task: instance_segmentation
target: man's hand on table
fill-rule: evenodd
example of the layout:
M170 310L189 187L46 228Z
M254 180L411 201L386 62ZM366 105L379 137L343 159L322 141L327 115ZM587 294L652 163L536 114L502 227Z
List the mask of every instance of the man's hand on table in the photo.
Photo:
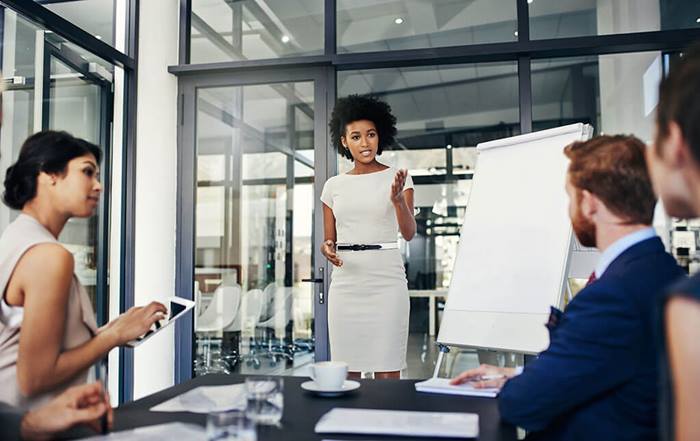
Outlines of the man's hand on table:
M465 371L450 381L450 384L455 385L469 383L476 388L496 388L501 389L505 382L509 379L517 375L518 371L514 368L508 368L482 364L477 368Z

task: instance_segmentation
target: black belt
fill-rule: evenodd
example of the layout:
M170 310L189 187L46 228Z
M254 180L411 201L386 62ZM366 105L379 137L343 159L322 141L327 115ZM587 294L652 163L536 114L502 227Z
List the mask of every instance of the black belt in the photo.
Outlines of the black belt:
M364 251L365 250L375 250L382 249L382 245L373 245L357 244L353 244L351 245L338 245L337 248L339 250Z

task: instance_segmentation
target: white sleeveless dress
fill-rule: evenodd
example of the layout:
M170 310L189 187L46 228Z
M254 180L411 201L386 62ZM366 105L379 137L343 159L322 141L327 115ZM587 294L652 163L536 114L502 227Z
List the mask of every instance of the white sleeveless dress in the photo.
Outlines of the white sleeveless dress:
M406 276L402 257L398 249L337 252L344 266L333 268L328 299L328 325L331 355L331 359L348 363L350 371L363 372L397 371L405 368L410 306ZM335 212L337 244L371 244L396 242L398 237L398 225L394 208L390 199L391 185L398 170L391 167L382 171L369 174L357 175L342 174L329 179L324 186L321 201ZM412 178L408 176L403 191L413 188Z
M32 217L21 213L7 228L0 238L0 292L4 294L0 298L0 401L26 409L38 407L71 386L87 383L89 369L79 373L66 383L57 387L53 390L28 399L20 393L16 369L20 332L32 332L31 329L22 330L24 308L8 305L5 300L4 293L17 263L27 250L36 245L44 243L59 243L45 227ZM89 297L74 274L70 289L66 313L65 328L62 344L62 351L70 350L90 340L94 335L97 329L95 317Z

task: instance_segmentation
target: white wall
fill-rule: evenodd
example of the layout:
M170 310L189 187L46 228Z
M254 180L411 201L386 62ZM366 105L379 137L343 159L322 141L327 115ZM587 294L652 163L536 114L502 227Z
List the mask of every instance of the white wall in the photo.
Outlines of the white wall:
M112 138L112 180L110 189L111 193L110 198L111 204L110 217L110 245L109 274L111 275L109 283L109 321L119 316L120 310L121 287L120 283L121 265L121 257L123 236L121 226L122 207L121 203L123 180L122 171L124 117L125 89L125 77L123 69L115 67L114 76L114 108ZM116 3L115 16L115 33L116 48L124 52L125 48L127 15L126 1L120 1ZM120 375L108 375L108 388L113 406L118 406ZM108 373L119 373L119 350L111 350L108 357Z
M177 64L178 32L178 2L170 0L150 0L140 2L139 56L137 124L137 153L135 238L124 238L135 241L135 304L142 305L154 300L162 301L174 294L175 264L177 161L176 125L177 121L177 82L175 77L167 72L167 66ZM152 339L135 349L134 376L134 395L136 399L174 384L174 327L168 327L163 334Z

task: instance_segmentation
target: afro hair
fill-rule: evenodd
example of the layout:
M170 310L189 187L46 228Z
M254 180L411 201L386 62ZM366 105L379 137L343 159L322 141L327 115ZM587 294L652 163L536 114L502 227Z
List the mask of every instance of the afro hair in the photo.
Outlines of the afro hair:
M391 112L391 106L373 96L353 94L338 100L333 111L329 125L332 143L338 150L339 154L354 162L354 160L350 152L343 147L341 139L345 134L346 126L354 121L365 120L372 121L377 129L379 141L377 155L381 154L385 148L395 144L395 137L397 133L395 116Z

